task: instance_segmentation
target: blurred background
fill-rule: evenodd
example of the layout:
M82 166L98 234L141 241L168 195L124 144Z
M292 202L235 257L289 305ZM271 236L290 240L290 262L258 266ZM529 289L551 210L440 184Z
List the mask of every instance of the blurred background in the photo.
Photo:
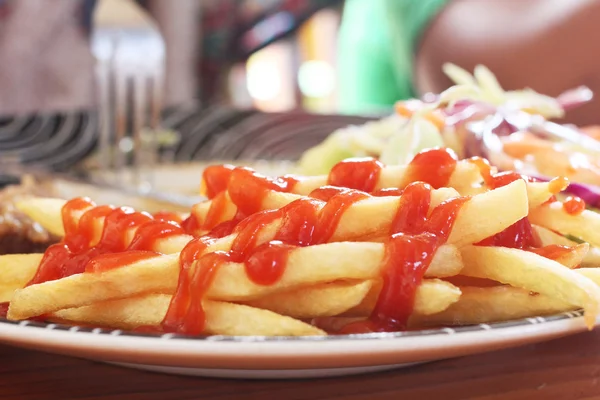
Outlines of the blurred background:
M392 113L395 101L442 91L451 84L440 66L451 61L469 70L479 63L487 65L506 89L532 88L553 97L578 85L587 85L593 90L600 88L600 61L595 44L600 40L600 0L283 0L0 0L0 163L36 164L63 171L79 163L119 169L124 165L154 164L157 151L160 163L221 159L297 159L303 150L318 143L335 130ZM586 124L597 123L595 100L568 114L571 122Z
M102 6L104 17L127 26L127 11L133 3L140 6L158 25L166 46L166 75L164 105L173 106L195 100L224 103L243 108L254 108L266 111L287 111L301 108L318 112L332 112L336 110L337 40L343 2L334 0L140 0L52 0L48 1L28 0L18 1L0 0L0 55L5 66L0 72L0 82L9 96L0 94L0 114L7 115L18 113L67 110L74 108L86 108L94 103L93 61L88 42L93 29L94 15ZM43 15L44 19L31 18Z

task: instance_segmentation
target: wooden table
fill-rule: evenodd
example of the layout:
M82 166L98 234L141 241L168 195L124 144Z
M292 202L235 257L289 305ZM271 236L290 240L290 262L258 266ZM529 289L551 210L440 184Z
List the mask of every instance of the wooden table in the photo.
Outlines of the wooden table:
M574 399L600 397L600 330L593 332L520 348L433 363L402 370L343 378L289 381L242 381L172 376L142 372L71 358L0 346L0 399L22 400L39 399L126 399L130 400L209 399L227 400L240 399L273 399L290 400L313 399L349 399L354 400L391 399L396 400L415 399L442 400L470 398L481 399Z

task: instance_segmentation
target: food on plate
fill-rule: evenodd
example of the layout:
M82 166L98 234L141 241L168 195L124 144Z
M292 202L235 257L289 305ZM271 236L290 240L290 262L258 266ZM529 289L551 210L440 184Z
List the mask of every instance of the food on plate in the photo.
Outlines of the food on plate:
M46 224L44 219L46 215L56 215L47 212L47 207L51 207L55 199L76 197L84 195L92 198L96 201L102 202L109 200L154 212L161 210L172 212L187 211L187 207L159 198L147 196L142 196L124 192L113 187L100 187L87 183L36 170L31 173L22 173L18 169L9 173L6 177L9 184L4 187L0 187L0 255L38 252L42 252L49 246L59 241L63 234L61 221L59 216L58 221L54 226ZM47 199L44 207L23 212L27 198L42 197ZM21 209L16 207L16 203L22 203ZM21 179L12 179L20 174Z
M0 256L0 294L8 320L41 319L70 324L189 335L240 335L295 336L399 331L432 326L481 323L582 309L588 327L592 327L600 310L600 279L598 214L580 206L580 200L559 201L557 197L570 183L563 176L542 182L514 172L499 172L482 158L459 159L450 148L430 148L417 153L409 164L388 166L372 158L352 158L337 163L326 175L266 177L247 167L217 165L204 169L201 188L208 199L193 206L188 214L169 212L149 213L131 208L99 205L86 198L61 199L29 198L18 201L17 208L62 240L41 253Z
M33 219L29 217L15 207L15 202L25 197L34 196L51 196L55 194L52 188L47 185L41 184L30 176L24 176L20 184L12 184L0 189L0 254L29 253L43 251L50 245L57 242L60 238L45 229Z
M422 99L399 101L396 105L394 115L359 126L352 126L335 131L321 143L305 152L299 162L299 173L311 175L326 174L333 165L345 158L371 156L390 166L407 164L422 149L434 147L450 147L462 158L479 156L487 159L501 171L514 171L543 180L558 176L567 177L571 182L564 194L581 197L589 207L600 207L600 129L596 126L578 128L553 122L554 119L562 118L568 110L592 99L592 92L583 86L567 92L555 98L545 96L528 89L517 91L505 91L491 72L483 66L476 66L473 75L455 65L447 64L443 69L455 85L438 95L427 95Z

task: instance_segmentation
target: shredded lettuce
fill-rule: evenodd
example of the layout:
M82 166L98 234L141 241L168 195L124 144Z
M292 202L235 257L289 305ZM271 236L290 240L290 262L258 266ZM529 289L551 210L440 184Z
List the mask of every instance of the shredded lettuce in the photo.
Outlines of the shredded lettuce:
M439 147L443 147L445 144L440 132L434 124L423 118L417 117L413 117L401 130L391 137L388 144L384 149L380 156L380 160L385 164L390 165L408 164L417 153L427 148Z
M298 172L304 175L318 175L327 174L334 165L345 158L371 156L378 158L388 144L389 140L400 131L407 122L406 118L396 115L392 115L377 121L372 121L360 126L351 126L337 130L326 138L322 143L306 151L298 162Z
M470 102L485 110L475 114L475 118L483 119L490 115L516 114L527 116L535 115L547 119L561 117L565 114L563 107L557 99L540 94L530 89L515 91L505 91L491 71L480 64L471 73L453 64L446 64L443 68L445 73L456 84L428 101L412 100L417 107L405 107L409 117L394 115L359 126L351 126L335 131L321 143L305 152L298 163L298 172L307 175L318 175L327 174L336 163L346 158L371 156L378 158L387 165L405 164L411 161L415 154L427 148L442 147L449 147L462 157L465 152L465 135L460 132L460 125L471 118L459 113L452 113L452 109L460 102ZM441 127L428 117L439 114L445 116ZM565 144L586 155L590 150L574 144ZM577 93L583 93L581 88Z

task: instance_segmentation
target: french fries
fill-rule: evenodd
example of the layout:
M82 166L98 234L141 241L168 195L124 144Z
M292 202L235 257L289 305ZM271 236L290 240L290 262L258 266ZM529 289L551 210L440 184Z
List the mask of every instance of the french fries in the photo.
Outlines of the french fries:
M481 288L477 287L462 287L460 299L442 312L424 317L416 317L411 320L411 324L417 326L424 326L465 325L496 322L535 316L542 316L556 313L577 310L578 306L563 301L551 296L534 293L528 290L507 286Z
M548 204L544 204L535 209L530 212L529 217L532 223L557 232L563 235L570 235L578 238L596 247L600 246L600 214L594 212L589 210L584 210L581 214L575 215L568 214L563 208L563 204L557 201Z
M62 208L66 202L64 200L51 198L35 198L25 198L20 200L16 203L16 207L22 212L41 225L44 229L57 236L61 237L65 235L61 214ZM83 212L81 212L76 217L80 217Z
M416 293L413 311L413 316L425 316L438 313L446 309L452 304L459 300L462 291L457 287L450 283L439 279L427 279L422 282ZM361 303L343 313L339 313L346 317L369 317L374 308L381 290L381 282L375 284L364 298Z
M161 293L172 294L177 287L178 275L178 255L163 255L102 273L84 273L19 289L13 295L8 314L9 319L25 319L54 312L66 308L74 308L88 305L101 301L120 299L145 293ZM212 299L224 301L248 301L286 289L313 284L321 284L343 279L366 280L378 278L384 255L384 245L379 243L357 243L341 242L296 249L290 253L285 273L276 284L268 286L256 284L247 278L244 265L240 263L226 263L219 268L207 296ZM456 275L463 267L459 252L452 245L445 245L438 250L425 276L439 277Z
M461 271L463 275L479 278L490 278L502 283L546 295L561 301L581 307L586 311L586 321L589 327L594 326L600 303L600 289L594 282L578 273L563 266L557 262L532 253L516 249L488 247L467 246L462 249L462 255L465 261L465 268Z
M254 335L263 336L304 336L325 335L323 331L306 323L266 310L238 304L214 301L206 301L204 305L207 316L206 335L214 334L240 336ZM153 294L119 300L97 303L93 305L74 309L68 309L55 313L52 318L56 321L85 324L112 326L122 329L133 329L143 326L158 326L166 313L171 299L170 295Z
M9 302L11 299L15 290L23 288L33 277L42 258L43 254L17 254L15 255L5 255L0 257L0 302Z
M7 319L20 320L42 316L55 322L104 326L122 329L144 329L187 334L290 336L319 335L356 330L390 330L436 326L486 323L584 309L586 326L592 328L600 311L600 216L590 210L574 216L563 211L561 202L548 203L565 184L518 180L493 188L487 187L477 164L464 160L432 177L438 184L441 175L448 177L445 186L435 189L415 180L413 166L382 167L378 174L358 173L359 179L372 179L373 191L391 188L393 195L346 192L345 198L333 196L327 201L306 196L330 182L327 176L299 178L289 193L270 186L260 192L260 177L248 187L256 188L255 214L242 216L238 210L249 209L230 194L232 182L218 183L225 190L191 208L190 226L149 240L139 255L127 248L144 232L138 225L125 223L116 230L113 219L101 215L90 219L95 206L64 213L70 203L63 200L32 198L20 200L17 207L52 233L64 237L64 252L0 256L0 297L9 304ZM67 257L83 256L92 250L91 263L108 256L117 265L97 269L85 268L30 285L44 257L63 257L62 262L76 262ZM533 239L501 242L518 226L532 225ZM86 219L86 242L73 237ZM556 246L560 251L553 257L539 247ZM578 244L569 235L583 240Z

